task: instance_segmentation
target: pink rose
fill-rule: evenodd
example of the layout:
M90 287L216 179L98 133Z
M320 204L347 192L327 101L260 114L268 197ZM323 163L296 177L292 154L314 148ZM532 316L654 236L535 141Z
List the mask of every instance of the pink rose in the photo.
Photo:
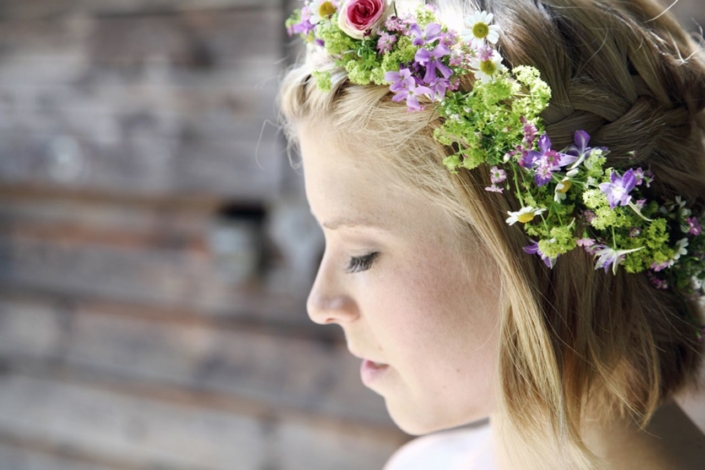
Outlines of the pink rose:
M382 24L393 10L386 0L345 0L340 8L338 20L338 25L343 32L356 39L362 39L368 31L370 31Z

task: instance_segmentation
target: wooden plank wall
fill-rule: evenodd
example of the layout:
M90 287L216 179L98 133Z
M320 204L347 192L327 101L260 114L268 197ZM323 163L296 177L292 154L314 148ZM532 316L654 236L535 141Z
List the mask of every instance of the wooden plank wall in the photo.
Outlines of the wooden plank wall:
M299 174L290 171L277 127L262 123L277 120L273 101L278 75L296 53L284 36L282 23L294 0L0 0L0 470L130 470L134 469L273 470L377 469L407 438L390 421L381 398L360 385L358 362L349 355L339 330L312 325L306 317L304 303L321 242L298 214L306 213ZM217 237L239 233L232 229L243 209L265 212L271 230L257 226L264 259L254 277L236 281L222 269L239 262L221 254ZM696 396L686 403L705 428L704 401Z
M291 216L306 202L289 203L287 189L300 187L300 176L289 169L283 142L274 125L262 124L277 119L273 100L279 75L285 66L284 2L271 0L26 0L0 2L0 469L105 469L304 470L379 468L406 437L393 426L381 399L360 384L357 360L350 356L338 329L317 327L306 318L304 302L316 258L308 256L308 272L286 263L287 247L267 239L264 225L257 225L266 258L253 277L236 281L220 269L238 261L220 255L218 235L237 235L237 217L244 209ZM269 224L290 228L282 215ZM298 285L282 281L304 276Z

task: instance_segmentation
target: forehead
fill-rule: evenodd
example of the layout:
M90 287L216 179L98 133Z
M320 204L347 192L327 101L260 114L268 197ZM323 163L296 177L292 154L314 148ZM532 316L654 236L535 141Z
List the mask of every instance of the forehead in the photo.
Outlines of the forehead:
M384 225L404 224L412 215L414 206L429 204L420 195L400 184L394 177L393 170L378 160L383 157L377 153L374 148L365 146L364 142L357 142L354 148L348 145L326 126L309 124L300 128L298 133L300 141L306 187L306 195L311 206L311 210L321 223L332 223L347 219L362 220L371 224Z
M432 246L441 242L447 246L455 246L459 238L454 234L456 226L449 213L429 199L418 190L402 182L401 177L395 177L394 169L390 163L380 161L385 157L370 146L366 147L364 142L358 141L354 148L346 145L344 139L338 139L326 126L309 126L300 130L299 135L306 187L306 194L313 214L321 225L349 221L365 223L386 230L385 235L389 235L404 243L416 246Z

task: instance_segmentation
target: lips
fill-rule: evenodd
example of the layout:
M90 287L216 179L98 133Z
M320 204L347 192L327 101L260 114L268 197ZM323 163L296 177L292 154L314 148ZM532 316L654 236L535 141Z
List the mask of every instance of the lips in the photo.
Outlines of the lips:
M363 384L369 387L374 384L380 380L385 376L389 366L385 364L386 365L379 365L372 362L368 360L363 360L361 364L360 370L361 378Z
M370 387L377 383L384 380L383 377L387 375L387 371L391 369L388 364L368 358L361 354L356 353L351 349L349 349L350 353L354 356L362 360L360 368L361 379L364 385Z

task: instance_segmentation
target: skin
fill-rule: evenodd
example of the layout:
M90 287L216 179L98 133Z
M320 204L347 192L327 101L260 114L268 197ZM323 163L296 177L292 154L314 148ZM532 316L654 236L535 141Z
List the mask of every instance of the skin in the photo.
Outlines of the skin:
M326 249L307 303L310 318L318 324L338 324L343 328L349 349L354 355L390 365L385 375L370 385L371 389L383 397L391 417L402 430L413 435L420 435L487 417L493 410L492 387L497 345L497 323L499 316L499 278L493 262L485 256L479 245L468 247L465 255L471 266L483 266L479 269L466 270L458 261L459 244L453 231L453 221L445 212L415 192L394 188L377 168L379 157L372 152L353 152L332 138L336 134L320 126L306 125L299 130L307 197L313 214L324 230ZM352 273L346 272L352 258L369 254L378 253L367 270ZM335 223L343 218L354 225Z
M372 151L354 151L333 137L337 134L323 125L308 124L298 126L307 198L313 214L325 233L326 249L307 303L309 317L318 324L338 324L344 331L348 347L354 355L390 365L385 373L369 387L384 398L390 416L402 430L412 435L421 435L489 418L491 423L495 405L493 388L498 347L498 323L501 305L500 277L494 261L486 255L479 240L458 241L451 216L416 192L390 184L388 173L379 170L380 157ZM675 402L661 406L645 431L625 419L604 423L587 420L582 432L587 446L614 470L692 470L701 468L705 437ZM494 434L492 450L498 470L518 468L506 462L500 436ZM352 257L361 257L377 252L368 265L358 266L358 272L348 272ZM565 469L556 460L546 468Z

